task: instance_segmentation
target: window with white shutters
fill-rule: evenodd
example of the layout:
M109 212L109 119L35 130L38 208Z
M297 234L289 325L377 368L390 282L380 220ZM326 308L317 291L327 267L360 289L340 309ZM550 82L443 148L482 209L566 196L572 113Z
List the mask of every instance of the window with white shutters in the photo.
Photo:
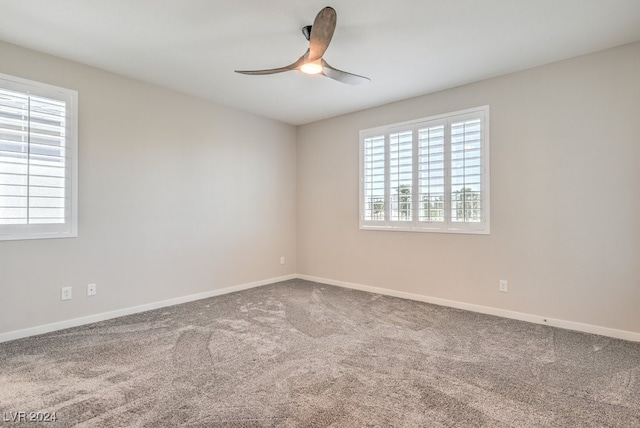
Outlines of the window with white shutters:
M360 168L360 228L367 229L489 234L489 106L483 107L366 130L360 132L361 161Z
M77 235L77 93L70 90L0 74L0 240L73 237Z

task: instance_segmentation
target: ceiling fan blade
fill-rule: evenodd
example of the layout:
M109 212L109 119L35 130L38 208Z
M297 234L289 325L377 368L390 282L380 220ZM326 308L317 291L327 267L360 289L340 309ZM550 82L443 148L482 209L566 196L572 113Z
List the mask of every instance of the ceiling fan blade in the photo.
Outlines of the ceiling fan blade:
M370 79L366 77L354 74L339 70L331 66L323 59L321 59L321 63L323 68L322 74L327 77L331 78L340 82L353 85L365 83L370 82Z
M271 69L257 70L235 70L236 73L248 75L264 75L280 73L295 70L295 67L292 68L291 66L288 66L284 67Z
M308 60L311 62L320 59L324 54L332 38L336 25L337 18L336 11L330 7L325 7L317 15L311 28L309 54Z
M309 53L309 50L307 50L304 55L300 57L297 61L291 64L284 67L276 68L272 69L256 70L235 70L236 74L237 73L248 75L264 75L273 74L295 70L299 68L305 62L307 57Z

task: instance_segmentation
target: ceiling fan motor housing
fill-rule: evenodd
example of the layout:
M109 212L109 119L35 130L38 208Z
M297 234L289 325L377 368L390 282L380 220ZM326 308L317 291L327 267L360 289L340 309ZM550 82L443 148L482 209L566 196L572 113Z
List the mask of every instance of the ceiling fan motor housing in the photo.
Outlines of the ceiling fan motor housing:
M308 25L302 28L302 32L305 37L309 42L310 38L312 26L312 25Z

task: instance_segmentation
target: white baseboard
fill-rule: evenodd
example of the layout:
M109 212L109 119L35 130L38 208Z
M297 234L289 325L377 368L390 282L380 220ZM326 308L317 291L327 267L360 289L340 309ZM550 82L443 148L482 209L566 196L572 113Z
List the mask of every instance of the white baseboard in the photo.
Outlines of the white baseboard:
M97 314L53 323L24 329L0 334L0 343L51 332L79 326L124 316L198 300L248 289L283 281L298 278L297 274L292 274L284 276L218 289L205 292L166 300Z
M106 320L202 299L230 293L297 278L320 283L423 302L475 312L551 326L571 330L594 334L631 341L640 342L640 333L551 318L479 305L388 289L300 274L292 274L284 276L253 282L171 299L68 320L0 334L0 343Z
M546 317L467 303L388 289L341 281L334 280L306 275L298 275L297 278L315 282L385 295L418 301L480 313L546 325L565 329L594 334L631 341L640 342L640 333L586 324L570 321L550 318Z

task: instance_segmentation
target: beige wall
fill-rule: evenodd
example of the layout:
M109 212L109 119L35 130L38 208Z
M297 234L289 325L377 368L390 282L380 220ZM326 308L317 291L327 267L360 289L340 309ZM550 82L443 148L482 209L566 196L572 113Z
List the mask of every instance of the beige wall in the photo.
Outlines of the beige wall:
M377 287L615 329L640 333L640 43L610 50L300 127L298 133L298 270L300 274ZM487 104L491 106L491 232L490 236L372 231L358 230L358 130ZM498 292L498 279L509 280L509 294Z
M0 72L76 89L80 100L79 239L0 242L0 334L295 273L360 284L640 333L640 199L638 195L640 148L640 43L610 50L300 127L295 128L139 82L0 42ZM358 131L365 128L483 105L491 105L491 167L492 223L490 236L368 231L358 230ZM61 286L74 286L74 300L59 301ZM85 297L86 283L98 283L98 297ZM509 279L510 293L498 293L498 279ZM288 261L283 267L278 262L282 254Z
M133 80L0 42L0 72L69 88L79 91L79 238L0 242L0 333L7 332L296 273L295 235L296 211L295 202L296 132L294 127L222 107ZM61 286L73 286L74 300L60 302ZM98 284L98 296L86 297L86 283ZM280 266L280 256L286 256L287 264Z

